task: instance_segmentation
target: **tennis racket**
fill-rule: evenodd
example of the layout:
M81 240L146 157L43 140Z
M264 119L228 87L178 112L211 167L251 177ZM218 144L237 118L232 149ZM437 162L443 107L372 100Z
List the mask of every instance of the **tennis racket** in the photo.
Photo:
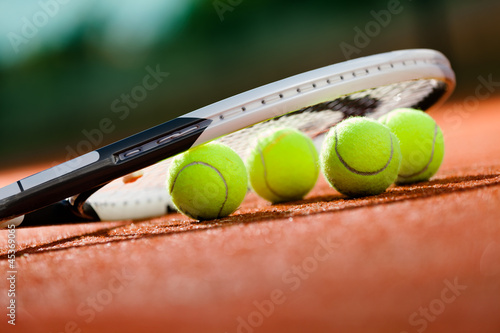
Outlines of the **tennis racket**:
M326 132L339 121L351 116L364 116L377 118L398 107L411 107L425 111L442 103L453 91L455 84L455 76L446 57L437 51L424 49L415 49L390 52L351 60L299 74L231 97L207 106L20 180L0 189L0 228L12 223L25 226L64 223L81 221L132 220L149 218L163 215L174 209L165 186L165 177L171 157L198 145L217 139L233 148L244 159L251 141L260 132L274 127L285 126L296 128L308 134L319 147Z

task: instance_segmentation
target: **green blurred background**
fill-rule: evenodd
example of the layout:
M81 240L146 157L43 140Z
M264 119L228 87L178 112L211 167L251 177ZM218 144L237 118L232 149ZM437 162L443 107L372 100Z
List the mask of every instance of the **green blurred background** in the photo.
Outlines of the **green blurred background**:
M457 99L473 94L480 75L500 79L498 38L500 34L500 2L496 0L437 0L329 1L199 0L40 0L0 0L0 169L42 159L48 161L64 160L73 153L83 153L88 147L81 143L93 141L93 149L229 96L291 75L351 58L404 48L433 48L441 51L449 57L457 74L458 86L453 98ZM362 44L357 33L366 29L377 16L383 19ZM144 90L144 78L156 69L162 72L157 83L150 77ZM345 53L346 45L352 46L350 54Z

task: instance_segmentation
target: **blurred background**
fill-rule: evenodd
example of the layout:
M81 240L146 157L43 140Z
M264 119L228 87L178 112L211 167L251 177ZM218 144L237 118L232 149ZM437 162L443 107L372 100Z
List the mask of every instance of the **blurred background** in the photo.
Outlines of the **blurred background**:
M364 0L350 1L220 0L105 0L0 0L0 169L40 160L49 162L65 160L232 95L301 72L353 58L391 50L422 47L440 50L448 56L457 74L458 87L452 98L456 100L474 94L479 75L500 82L500 2L496 0Z

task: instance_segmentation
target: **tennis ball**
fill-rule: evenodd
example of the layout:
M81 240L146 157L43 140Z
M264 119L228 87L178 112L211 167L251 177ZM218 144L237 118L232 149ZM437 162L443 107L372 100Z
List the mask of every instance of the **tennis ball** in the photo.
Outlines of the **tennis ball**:
M339 123L328 132L321 150L321 166L325 177L333 187L343 194L354 197L374 195L384 192L396 179L401 161L401 153L398 139L387 127L374 120L360 117L352 117Z
M175 157L169 168L167 178L167 186L173 202L181 213L198 220L206 220L224 217L234 212L242 202L246 194L248 181L246 168L241 158L228 146L213 142L193 148Z
M396 183L401 184L411 183L428 180L437 172L442 162L444 154L444 143L443 134L440 128L430 116L422 111L408 108L401 108L392 111L386 115L382 117L379 121L387 126L399 138L402 155L402 163Z
M319 171L318 164L318 153L311 139L300 131L292 128L278 128L268 132L261 134L246 161L251 187L261 197L273 203L300 200L313 188L317 180Z

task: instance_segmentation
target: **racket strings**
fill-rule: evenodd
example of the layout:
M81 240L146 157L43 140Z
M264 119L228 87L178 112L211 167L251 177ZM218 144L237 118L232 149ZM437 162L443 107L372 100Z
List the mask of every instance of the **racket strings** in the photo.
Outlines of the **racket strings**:
M447 92L447 83L434 79L421 79L392 84L365 90L342 96L273 118L227 135L217 140L233 148L244 160L247 156L252 142L262 132L280 127L291 127L301 130L313 138L321 138L330 128L342 120L352 116L365 116L377 118L396 108L403 107L415 107L425 110ZM166 174L171 159L167 159L143 170L143 176L133 182L125 183L122 178L113 181L91 196L88 201L93 207L100 209L99 214L101 219L136 218L146 214L150 216L163 215L171 204L165 185Z

